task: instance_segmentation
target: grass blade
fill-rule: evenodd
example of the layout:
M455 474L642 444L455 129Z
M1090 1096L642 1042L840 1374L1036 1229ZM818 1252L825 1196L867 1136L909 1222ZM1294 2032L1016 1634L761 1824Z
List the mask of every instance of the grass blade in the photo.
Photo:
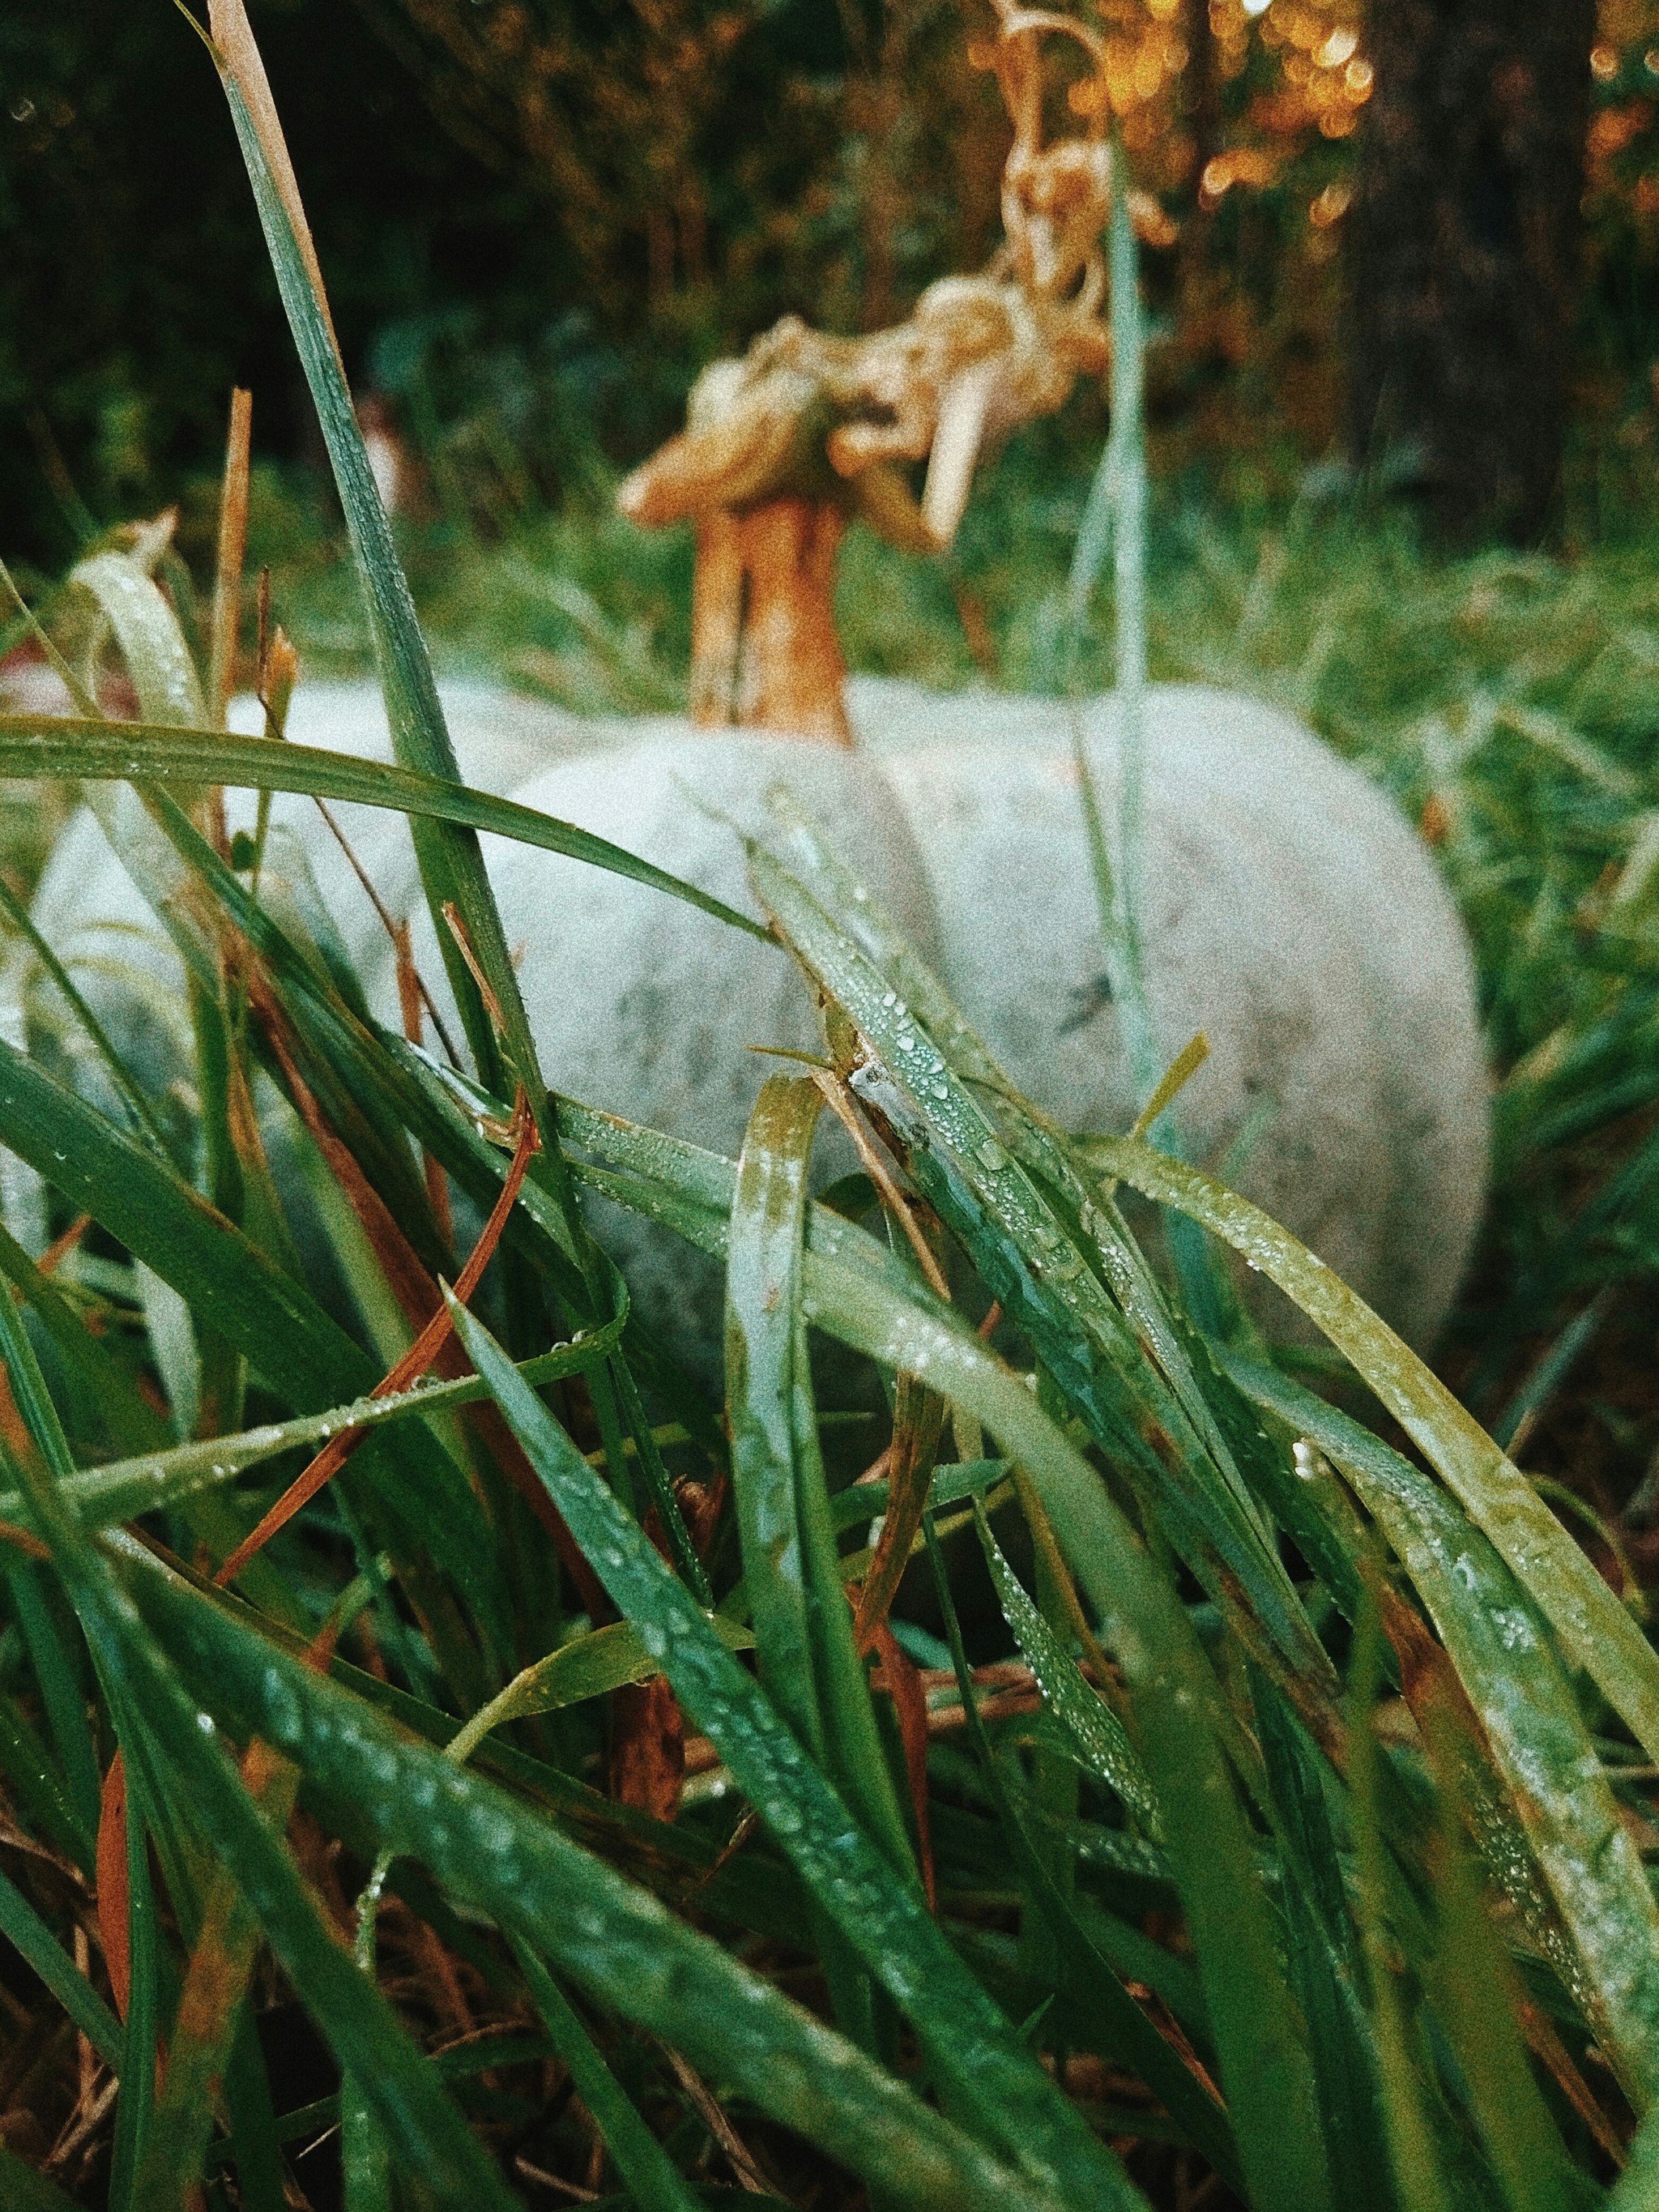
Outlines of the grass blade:
M1005 1620L1031 1668L1046 1702L1062 1724L1079 1763L1114 1790L1140 1820L1154 1839L1160 1834L1161 1823L1156 1800L1143 1764L1115 1712L1091 1689L1008 1564L978 1498L975 1500L975 1518L980 1540Z
M165 724L0 714L0 779L70 778L83 781L143 780L145 783L196 789L204 782L358 803L473 831L484 831L607 870L690 904L720 921L763 940L769 934L761 925L711 896L597 836L512 800L473 790L456 779L271 738L249 737Z
M94 1988L77 1967L26 1899L4 1874L0 1871L0 1935L11 1943L63 2006L78 2028L112 2069L119 2073L123 2066L125 2042L122 2028Z
M1505 1793L1576 1952L1567 1974L1638 2109L1646 2110L1659 2094L1659 1908L1539 1613L1486 1539L1426 1477L1358 1424L1291 1382L1240 1366L1237 1372L1260 1401L1295 1423L1336 1464L1376 1522L1417 1588L1478 1717Z
M817 1442L806 1340L799 1314L799 1277L805 1234L807 1164L823 1099L811 1080L775 1075L763 1085L751 1115L738 1170L728 1248L725 1339L732 1471L748 1598L755 1626L762 1680L803 1747L819 1760L895 1866L910 1874L912 1854L875 1724L867 1679L855 1647Z
M964 2117L1041 2187L1129 2205L1135 2196L1110 2154L1097 2145L943 1941L917 1894L860 1831L750 1678L719 1642L684 1589L480 1326L458 1307L455 1325L480 1372L490 1379L504 1413L617 1605L661 1646L661 1663L684 1707L716 1744L738 1784L775 1835L818 1902L875 1978L909 2016L933 2063L959 2093Z
M1085 1151L1097 1167L1201 1223L1275 1282L1338 1347L1443 1477L1557 1633L1573 1661L1588 1673L1650 1756L1659 1760L1659 1662L1636 1623L1519 1472L1419 1358L1314 1255L1255 1206L1194 1169L1126 1139L1090 1139Z
M211 1597L194 1591L137 1547L125 1553L127 1589L201 1696L209 1697L238 1733L260 1735L303 1761L312 1789L356 1808L372 1845L425 1863L451 1895L489 1914L613 2008L735 2084L760 2107L904 2203L966 2212L1060 2212L1060 2199L1004 2167L840 2039L560 1832L532 1806L386 1720L362 1699L313 1671ZM447 1742L454 1730L440 1715L436 1726Z
M521 1942L514 1947L534 2004L608 2148L620 2178L641 2212L697 2212L698 2200L624 2094L576 2012L528 1946Z

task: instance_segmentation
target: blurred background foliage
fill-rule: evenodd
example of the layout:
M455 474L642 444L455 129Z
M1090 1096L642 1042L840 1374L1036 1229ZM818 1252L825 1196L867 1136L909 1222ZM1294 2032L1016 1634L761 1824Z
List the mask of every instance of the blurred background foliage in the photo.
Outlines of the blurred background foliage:
M264 0L252 9L319 237L349 369L419 455L428 514L488 532L591 487L672 428L696 368L793 309L830 328L872 328L901 316L932 276L980 264L995 243L1006 124L981 47L989 16L971 0ZM100 526L161 505L216 465L228 386L251 385L269 501L305 494L312 434L217 87L179 13L158 0L13 7L0 15L0 510L6 547L52 570ZM1151 399L1158 470L1166 482L1194 472L1232 498L1286 488L1345 441L1352 279L1346 242L1376 75L1368 27L1353 0L1103 0L1115 57L1112 98L1134 167L1168 217L1146 264L1157 328ZM1656 424L1652 370L1659 350L1659 11L1651 0L1601 0L1590 63L1570 461L1548 526L1571 541L1619 527L1643 508ZM1100 410L1085 403L1030 453L1070 461L1099 436Z

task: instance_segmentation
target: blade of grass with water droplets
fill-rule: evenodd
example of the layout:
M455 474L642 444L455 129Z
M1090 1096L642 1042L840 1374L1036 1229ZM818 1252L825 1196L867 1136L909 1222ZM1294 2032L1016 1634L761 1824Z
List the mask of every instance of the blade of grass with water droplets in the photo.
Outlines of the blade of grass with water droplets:
M1296 1422L1340 1470L1382 1530L1418 1589L1479 1719L1515 1814L1575 1949L1578 1972L1569 1975L1628 2092L1644 2111L1659 2096L1659 1908L1540 1617L1486 1536L1425 1475L1360 1425L1291 1382L1239 1366L1240 1380L1275 1412Z
M1198 1388L1149 1274L1104 1205L1091 1206L1087 1247L1022 1159L1010 1153L952 1062L897 990L895 976L770 854L752 841L745 848L757 893L816 982L834 999L879 1060L852 1072L852 1088L880 1109L906 1141L918 1184L967 1245L991 1289L1031 1335L1042 1358L1091 1422L1097 1440L1182 1513L1189 1561L1202 1576L1210 1562L1191 1556L1194 1524L1233 1575L1279 1649L1316 1681L1332 1675L1328 1661ZM1149 1427L1169 1440L1164 1454L1146 1443Z
M483 1401L490 1394L477 1376L467 1376L447 1382L427 1382L387 1398L361 1398L320 1413L82 1470L64 1482L65 1495L88 1529L111 1527L234 1480L247 1470L283 1453L314 1446L349 1428L374 1428L416 1417L425 1418ZM536 1387L587 1370L620 1338L623 1325L620 1321L522 1364L520 1371ZM0 1493L0 1517L30 1525L29 1507L20 1492Z
M1543 1613L1576 1663L1583 1668L1652 1757L1659 1760L1659 1661L1631 1616L1526 1480L1423 1362L1321 1261L1261 1210L1200 1172L1126 1139L1091 1139L1085 1149L1096 1164L1161 1202L1188 1213L1243 1254L1279 1286L1340 1350L1444 1480Z
M920 1897L860 1827L752 1679L725 1649L659 1555L475 1319L454 1307L456 1327L478 1370L491 1381L504 1413L621 1612L639 1621L684 1709L718 1747L736 1783L762 1816L826 1915L910 2021L934 2068L956 2087L967 2120L1041 2187L1128 2206L1136 2196L1114 2158L1088 2138L1077 2116L945 1942Z
M1117 1716L1092 1692L1008 1564L977 1498L974 1512L979 1539L1005 1620L1033 1671L1045 1701L1062 1724L1079 1762L1118 1795L1156 1839L1161 1826L1156 1799L1144 1766Z
M194 1591L147 1552L124 1550L125 1588L193 1688L240 1731L261 1735L300 1760L321 1798L349 1800L375 1846L423 1863L452 1897L487 1914L611 2008L731 2082L761 2109L875 2185L933 2212L1061 2212L1061 2199L1012 2171L788 1999L552 1825L537 1808L387 1721L372 1706L255 1632L209 1595ZM659 1560L671 1589L684 1594ZM454 1729L438 1717L446 1741Z
M809 1153L823 1100L812 1081L777 1074L764 1083L751 1114L738 1170L728 1241L725 1334L732 1475L747 1594L755 1626L762 1681L805 1748L819 1761L896 1867L911 1872L911 1850L876 1728L867 1677L855 1650L821 1459L799 1296Z
M513 800L476 791L456 780L280 739L243 736L147 721L121 723L0 714L0 780L64 776L84 781L133 780L192 788L204 782L353 802L490 834L582 861L687 902L721 922L764 940L763 926L708 894L597 836Z

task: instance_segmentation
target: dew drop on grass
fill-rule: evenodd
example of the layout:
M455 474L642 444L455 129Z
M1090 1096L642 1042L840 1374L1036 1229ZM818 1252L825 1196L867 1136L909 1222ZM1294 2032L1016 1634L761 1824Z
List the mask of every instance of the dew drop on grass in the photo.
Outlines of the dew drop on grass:
M988 1137L976 1146L977 1156L982 1166L990 1173L999 1172L1006 1164L1006 1154L995 1139Z

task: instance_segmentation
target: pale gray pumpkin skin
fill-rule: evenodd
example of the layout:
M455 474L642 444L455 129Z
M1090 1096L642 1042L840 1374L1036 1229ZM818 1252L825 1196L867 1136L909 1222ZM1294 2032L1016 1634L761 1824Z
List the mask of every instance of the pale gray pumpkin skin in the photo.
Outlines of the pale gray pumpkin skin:
M1486 1080L1468 941L1429 854L1385 798L1291 719L1255 702L1195 686L1152 686L1146 703L1146 927L1150 994L1166 1056L1204 1028L1212 1054L1180 1102L1191 1156L1218 1167L1262 1100L1271 1103L1236 1178L1417 1344L1431 1342L1454 1294L1480 1215L1487 1158ZM767 788L785 782L929 959L1015 1082L1073 1129L1122 1128L1134 1109L1110 1006L1079 1018L1103 959L1066 711L1053 702L861 679L848 687L856 752L752 732L698 731L675 719L591 723L478 686L444 687L453 734L466 778L606 836L740 908L754 910L734 823L764 832ZM820 1037L808 988L787 957L680 903L554 855L486 838L489 863L549 1081L571 1096L733 1153L767 1065L749 1046L815 1047ZM94 822L72 822L41 883L35 917L107 1014L121 992L82 962L88 952L115 956L180 1014L176 963ZM384 930L310 801L277 797L273 868L309 863L381 1016L396 1018L392 957ZM717 1340L717 1301L705 1268L607 1212L605 1229L650 1319L705 1362ZM417 961L442 1003L446 988L402 818L347 806L337 811L392 912L414 917ZM374 758L389 756L383 713L371 685L315 685L296 696L292 736ZM1109 806L1115 769L1115 704L1086 702L1083 726ZM233 822L252 824L252 800L242 796Z
M1428 851L1385 796L1288 715L1260 702L1197 685L1153 685L1145 710L1144 922L1149 995L1164 1058L1203 1029L1212 1054L1182 1094L1177 1114L1190 1157L1220 1170L1304 1240L1415 1345L1432 1342L1462 1278L1484 1203L1488 1155L1487 1086L1472 957L1460 919ZM1073 1131L1122 1128L1135 1108L1110 1006L1077 1022L1079 996L1102 969L1103 946L1067 710L1054 702L930 695L915 686L854 678L849 702L860 743L879 758L921 846L938 912L946 982L1016 1082ZM1115 807L1119 732L1115 701L1085 702L1081 724L1104 808ZM1260 1133L1243 1160L1228 1154L1253 1121Z

